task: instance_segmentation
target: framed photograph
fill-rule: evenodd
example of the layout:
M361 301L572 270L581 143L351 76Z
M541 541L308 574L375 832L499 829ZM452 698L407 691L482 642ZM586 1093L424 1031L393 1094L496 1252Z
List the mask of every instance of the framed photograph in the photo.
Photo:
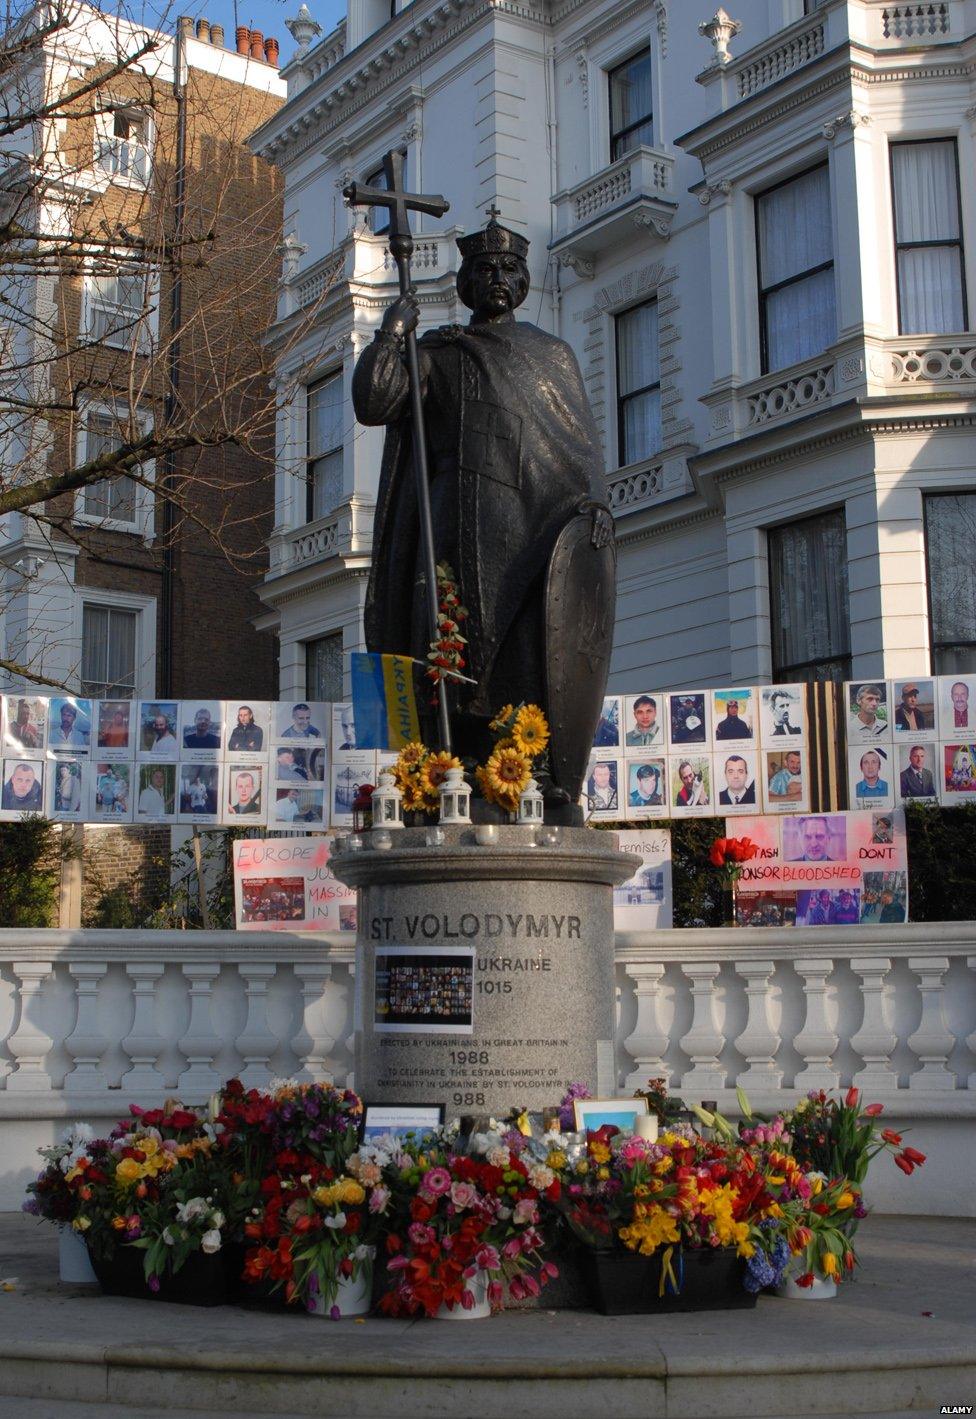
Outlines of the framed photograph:
M894 807L894 750L892 745L880 742L869 745L848 747L848 769L849 803L852 810L890 808Z
M323 787L313 788L306 786L276 784L269 791L269 826L294 829L298 831L323 828L324 823L325 791Z
M798 744L805 743L805 687L801 684L791 684L762 686L759 692L760 720L760 738L764 746L774 747L785 740Z
M140 701L138 705L138 738L137 753L139 758L144 759L176 761L180 756L180 740L178 736L180 705L178 701L168 700L164 701Z
M137 766L137 796L135 804L135 820L146 822L175 822L177 810L176 796L177 764L144 763Z
M130 700L98 700L96 704L96 746L98 750L107 751L119 758L133 757L135 750L135 725L137 706Z
M392 946L377 948L374 959L373 1027L379 1033L473 1034L473 1001L474 947L422 950L411 947Z
M304 921L306 916L305 891L305 878L301 876L290 877L282 875L277 877L255 878L244 878L241 883L241 925L266 923L279 925L294 922Z
M789 862L808 862L819 863L847 861L847 824L845 814L840 813L827 815L813 814L792 816L782 819L782 838L783 860Z
M325 747L307 748L299 748L281 743L272 750L272 770L274 781L280 784L294 784L323 783L327 761Z
M366 784L375 784L375 761L372 752L361 751L354 755L346 755L332 764L331 785L331 799L329 805L329 814L332 826L352 826L353 817L352 813L353 805L361 787Z
M592 755L583 789L583 802L586 816L598 820L611 820L625 816L620 802L620 787L623 780L623 764L621 760L600 755Z
M847 741L850 748L871 743L879 739L891 739L892 733L887 682L883 680L845 682L843 691L847 720Z
M260 758L261 762L265 761L270 740L270 721L271 707L269 702L232 700L223 702L222 715L225 732L225 754L240 759Z
M48 713L48 701L46 697L36 696L6 695L3 700L4 718L4 754L28 756L44 751Z
M180 735L181 752L188 757L198 758L202 761L216 759L220 753L222 742L222 704L218 701L188 700L181 702Z
M341 903L338 905L339 927L340 932L356 932L358 923L357 908L354 903Z
M934 739L937 733L935 684L933 679L916 678L891 681L890 703L893 709L893 727L895 739Z
M758 756L754 750L733 750L728 746L714 755L716 780L719 786L717 811L724 815L755 813L759 799L757 792L757 772Z
M354 709L352 703L339 703L332 706L331 726L333 751L335 755L355 752L358 747L355 724Z
M900 801L915 800L934 801L938 798L939 786L940 750L937 744L919 742L913 737L906 737L903 741L896 743L897 763L894 771L897 775L897 796Z
M654 691L626 697L624 701L625 708L624 725L624 749L626 754L640 754L651 748L661 752L666 748L665 713L666 698L661 692Z
M962 675L957 677L941 676L938 681L938 712L940 731L939 738L946 742L957 742L970 738L976 738L976 696L976 676Z
M865 872L861 892L861 911L860 920L862 924L893 924L906 922L908 913L908 893L907 872L903 870L882 872Z
M708 697L705 691L685 691L668 695L669 744L676 750L697 745L706 746L710 741Z
M716 747L731 741L752 741L756 739L756 691L752 688L732 688L712 691L713 734Z
M794 745L786 747L763 751L763 795L765 811L770 813L803 811L809 804L809 794L806 750Z
M444 1125L445 1104L373 1104L365 1102L361 1135L362 1141L391 1136L403 1140L422 1141L433 1135Z
M883 813L873 812L872 817L872 827L871 844L876 845L890 846L894 844L894 819L891 813Z
M273 725L276 742L313 741L324 746L328 745L329 728L332 706L325 702L287 701L272 705Z
M92 730L92 703L91 699L69 696L61 696L50 699L48 723L48 750L53 753L87 753L90 747Z
M25 814L42 814L44 807L45 761L39 758L9 758L3 760L0 780L0 816L9 819L19 819Z
M796 895L796 926L856 925L861 919L861 887L840 888L825 888L799 891Z
M712 816L717 811L713 802L713 769L711 754L692 753L685 755L673 754L669 757L670 801L672 812L677 816Z
M667 791L667 765L664 757L655 758L643 757L625 761L627 798L625 818L636 821L666 816L668 812Z
M110 760L94 762L90 792L90 816L92 821L110 823L131 822L133 817L132 780L134 766L131 761Z
M225 765L223 817L225 822L230 824L257 825L266 822L265 801L263 793L265 769L263 765L233 760Z
M600 718L594 735L592 747L596 750L620 749L621 739L621 699L618 695L604 697Z
M87 759L59 756L56 762L49 764L48 781L49 802L47 815L55 820L82 822L84 818L88 799L87 782Z
M941 791L940 795L942 803L947 804L969 801L976 797L976 742L956 742L939 746L942 759Z
M220 766L211 763L183 762L179 766L178 793L178 822L185 823L216 824L220 813Z
M575 1128L577 1132L594 1131L607 1124L615 1126L623 1132L634 1132L638 1115L646 1115L649 1111L647 1097L629 1098L577 1099L573 1101Z

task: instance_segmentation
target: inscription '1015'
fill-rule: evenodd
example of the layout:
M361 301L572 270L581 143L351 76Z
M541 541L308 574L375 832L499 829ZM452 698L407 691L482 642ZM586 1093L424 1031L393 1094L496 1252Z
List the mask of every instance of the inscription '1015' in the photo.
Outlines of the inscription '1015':
M578 915L487 913L465 913L456 918L446 914L427 913L397 918L393 916L375 916L370 919L369 939L373 941L452 939L498 938L523 936L529 939L580 940L581 919ZM398 924L394 931L395 920Z

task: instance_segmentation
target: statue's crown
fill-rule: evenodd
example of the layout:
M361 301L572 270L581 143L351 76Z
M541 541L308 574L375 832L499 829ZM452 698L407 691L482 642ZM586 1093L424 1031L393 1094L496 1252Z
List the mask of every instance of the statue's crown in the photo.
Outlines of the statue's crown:
M523 260L527 260L529 242L527 238L500 225L493 215L484 229L455 240L463 259L485 254L511 253Z

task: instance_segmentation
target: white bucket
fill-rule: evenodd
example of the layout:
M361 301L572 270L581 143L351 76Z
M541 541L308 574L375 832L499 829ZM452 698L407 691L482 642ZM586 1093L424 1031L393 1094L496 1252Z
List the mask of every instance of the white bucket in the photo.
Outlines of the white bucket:
M456 1321L465 1321L490 1317L491 1310L488 1294L488 1276L486 1272L480 1271L466 1283L466 1290L474 1297L474 1305L468 1310L459 1303L450 1308L443 1304L436 1313L436 1319Z
M799 1287L791 1277L785 1276L776 1289L775 1295L786 1299L804 1301L821 1301L835 1298L838 1287L832 1280L815 1277L810 1287Z
M337 1307L341 1318L367 1314L370 1308L371 1294L370 1278L365 1268L361 1268L358 1276L354 1279L339 1278L335 1301L328 1305L320 1292L308 1309L309 1314L330 1318L333 1305Z
M75 1284L97 1285L97 1279L91 1265L87 1248L82 1237L68 1225L59 1228L59 1275L60 1281Z

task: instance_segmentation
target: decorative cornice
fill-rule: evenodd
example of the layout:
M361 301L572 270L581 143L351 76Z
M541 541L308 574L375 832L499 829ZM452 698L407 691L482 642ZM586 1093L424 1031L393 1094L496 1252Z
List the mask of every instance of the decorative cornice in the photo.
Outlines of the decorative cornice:
M860 126L870 125L871 118L868 113L853 109L834 118L822 125L823 136L828 140L833 140L839 131L849 126L853 133Z
M706 185L698 190L698 201L703 206L708 206L715 197L727 197L731 195L733 185L730 180L724 179Z
M659 39L660 54L662 59L667 58L668 48L668 16L666 0L654 0L654 9L656 25Z
M589 258L578 252L567 250L557 255L555 259L558 266L572 270L578 278L588 280L592 279L595 273L595 263L593 259Z
M581 88L581 101L584 109L588 107L589 95L589 78L588 59L585 40L576 49L575 56L578 72L578 77Z

